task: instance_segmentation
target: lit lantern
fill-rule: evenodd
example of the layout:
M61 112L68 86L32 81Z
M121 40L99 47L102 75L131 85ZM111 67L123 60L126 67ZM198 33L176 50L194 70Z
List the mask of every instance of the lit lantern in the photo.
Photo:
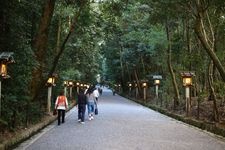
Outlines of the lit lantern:
M68 81L64 81L64 86L68 86Z
M186 86L191 86L192 84L192 77L183 77L183 85Z
M80 83L78 82L76 82L77 94L79 93L79 89Z
M159 85L160 84L160 80L162 80L162 76L160 75L153 75L154 85Z
M49 77L47 83L48 84L52 86L53 85L55 85L55 77L53 76L51 77Z
M56 86L55 82L57 75L58 74L54 74L48 78L46 85L49 86Z
M148 80L143 80L141 81L143 89L143 94L144 102L146 102L147 98L147 84Z
M74 81L69 81L68 84L71 88L74 84L73 83L73 82Z
M161 84L160 83L160 81L161 80L158 79L154 80L154 84L157 85Z
M127 85L130 87L132 87L132 84L130 83Z
M191 95L190 88L192 85L192 76L195 76L194 72L183 72L181 73L183 84L183 85L185 88L186 106L185 104L186 108L186 115L189 116L191 111L191 101L190 99Z
M118 88L120 94L121 91L121 84L118 84Z
M192 86L192 76L194 76L194 73L192 72L182 72L181 74L183 82L183 86Z
M7 76L7 65L5 64L1 64L0 69L0 73L3 78Z
M2 98L1 91L1 86L2 88L1 83L2 79L10 78L10 77L7 73L7 64L14 63L15 63L13 56L14 53L12 52L2 52L0 55L0 78L1 76L0 83L0 118L1 116L1 96Z
M143 82L142 85L143 88L146 88L147 87L147 83L145 82Z
M160 81L162 80L162 76L160 75L153 75L153 77L155 88L155 92L156 98L157 100L159 95L159 91L158 88L159 90Z
M56 74L55 74L51 76L50 76L47 81L48 90L47 105L47 113L50 113L51 109L51 105L52 91L52 86L55 86L55 82Z

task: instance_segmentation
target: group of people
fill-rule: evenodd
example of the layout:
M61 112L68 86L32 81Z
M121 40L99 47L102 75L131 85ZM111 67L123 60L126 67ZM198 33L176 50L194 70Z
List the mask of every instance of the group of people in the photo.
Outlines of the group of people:
M77 101L78 111L78 121L82 124L86 123L85 122L85 119L86 105L88 109L88 120L92 120L94 119L94 115L97 115L98 113L97 102L98 104L98 97L102 94L102 90L100 89L95 88L95 86L94 86L85 90L81 89L79 92ZM68 102L66 96L64 96L64 92L61 92L59 96L57 98L55 104L55 109L57 109L58 117L58 125L65 122L65 111L68 107Z

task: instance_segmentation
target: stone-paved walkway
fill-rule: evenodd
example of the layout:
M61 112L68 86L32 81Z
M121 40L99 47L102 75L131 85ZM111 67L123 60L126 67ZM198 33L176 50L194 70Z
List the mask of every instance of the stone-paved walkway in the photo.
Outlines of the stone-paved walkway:
M180 122L165 116L147 108L126 99L119 96L113 96L111 91L104 89L99 101L99 115L94 117L96 118L91 121L86 120L85 124L81 124L77 122L77 108L74 108L66 114L66 122L58 127L56 122L46 128L38 134L23 143L16 149L19 150L23 149L30 150L225 150L225 140Z

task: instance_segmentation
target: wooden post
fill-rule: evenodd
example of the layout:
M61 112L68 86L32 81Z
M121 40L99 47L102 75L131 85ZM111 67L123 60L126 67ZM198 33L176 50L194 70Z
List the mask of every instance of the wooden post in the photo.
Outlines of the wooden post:
M136 85L136 90L135 95L136 93L136 99L138 96L138 87Z
M146 87L142 88L144 89L144 100L146 103Z
M68 97L67 96L67 86L65 86L64 89L64 96Z
M79 92L79 86L77 86L77 95Z
M47 113L50 113L51 111L51 104L52 90L52 86L49 86L48 89L48 93L47 106Z
M72 85L70 88L70 96L69 94L71 100L72 98Z
M1 116L1 78L0 80L0 118Z
M159 86L157 84L155 88L156 88L156 97L158 100L158 90Z
M186 115L189 116L190 114L191 107L190 109L191 106L190 103L190 88L191 87L187 86L186 85L185 90L186 104Z

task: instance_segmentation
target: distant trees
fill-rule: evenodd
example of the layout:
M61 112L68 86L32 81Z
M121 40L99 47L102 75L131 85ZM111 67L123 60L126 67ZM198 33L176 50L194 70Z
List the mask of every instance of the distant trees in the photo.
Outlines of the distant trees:
M200 96L204 93L207 93L208 99L213 101L212 107L213 113L213 120L219 121L218 101L218 96L223 98L219 101L224 101L224 93L219 89L224 89L224 55L223 51L224 47L224 13L225 5L221 0L210 2L212 1L196 0L192 1L178 0L169 1L161 0L157 1L145 0L134 1L132 0L125 2L119 1L105 2L103 5L104 16L113 23L110 28L104 30L111 35L106 37L105 54L106 60L108 67L108 74L110 78L116 82L121 82L125 87L128 81L138 80L147 78L151 80L150 76L154 74L160 74L164 77L161 89L163 90L165 104L167 97L172 97L175 108L182 108L184 102L181 98L183 91L180 74L181 71L195 71L196 75L192 89L192 96ZM118 71L115 73L115 69Z

